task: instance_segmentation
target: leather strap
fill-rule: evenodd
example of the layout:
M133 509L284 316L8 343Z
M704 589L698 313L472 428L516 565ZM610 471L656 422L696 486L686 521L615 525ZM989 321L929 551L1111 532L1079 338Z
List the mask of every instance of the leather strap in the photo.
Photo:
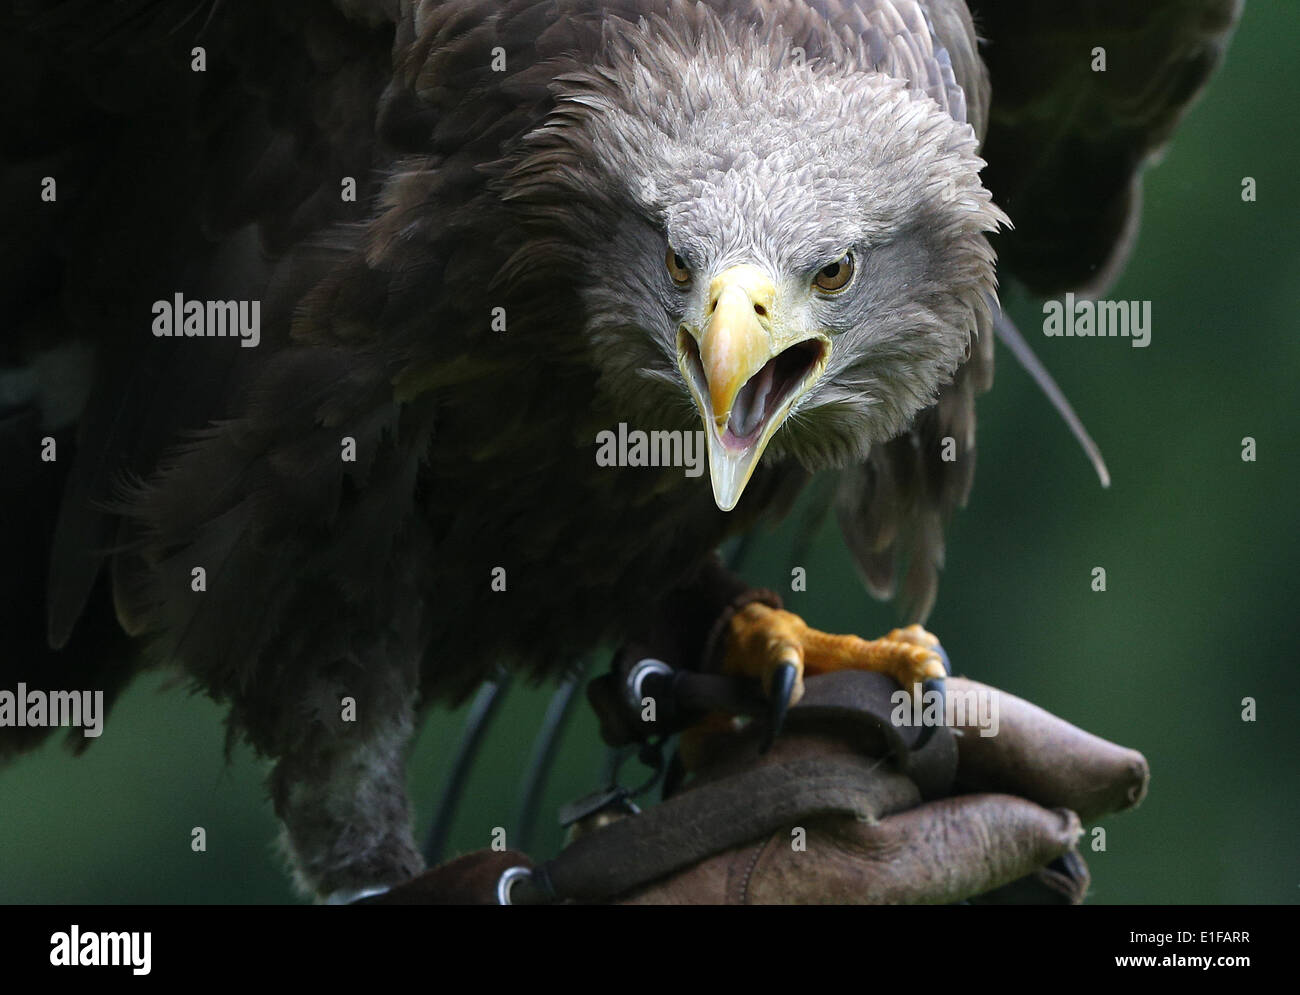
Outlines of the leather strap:
M894 717L912 718L911 695L907 693L905 708L898 683L880 673L845 671L808 678L802 700L787 713L786 733L810 733L842 739L858 751L835 761L800 759L767 762L690 787L641 814L625 818L578 838L556 857L513 886L513 903L536 903L560 900L604 901L691 866L711 856L818 816L839 815L871 820L951 792L959 759L951 730L895 723ZM694 706L718 707L732 685L730 679L687 672L677 674L676 695Z
M530 904L561 900L591 902L604 901L691 866L703 859L812 818L836 814L871 821L918 804L919 792L907 777L882 769L878 760L847 757L841 760L801 759L766 764L686 790L640 815L627 817L577 839L560 854L536 869L533 877L514 884L511 904Z
M915 782L923 798L928 800L949 795L956 776L958 757L956 741L949 728L895 723L895 716L913 719L912 692L904 692L893 678L873 672L841 671L808 679L804 698L788 712L786 732L811 732L843 738L867 755L891 758L900 772Z

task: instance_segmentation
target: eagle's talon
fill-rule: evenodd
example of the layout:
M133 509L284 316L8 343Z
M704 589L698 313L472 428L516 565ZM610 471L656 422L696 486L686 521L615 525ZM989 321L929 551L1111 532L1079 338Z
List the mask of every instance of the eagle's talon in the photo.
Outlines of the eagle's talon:
M793 699L797 683L800 679L800 669L795 663L787 662L778 666L772 673L770 686L768 690L769 700L769 711L767 727L760 749L760 753L766 753L782 730L787 713Z
M921 682L922 701L925 702L925 696L930 692L936 692L939 697L940 716L946 716L946 678L940 677L930 677ZM926 723L922 725L912 750L919 750L925 747L935 732L936 725ZM943 661L947 665L946 654Z
M952 676L952 671L951 662L948 655L941 645L937 645L933 648L935 653L939 658L945 672L945 676Z
M947 676L947 667L944 658L935 649L910 640L904 641L888 637L873 641L861 641L868 649L862 653L860 662L851 661L824 668L828 670L847 669L861 669L878 671L893 677L906 689L932 678L942 678ZM837 637L851 640L857 637ZM813 667L813 673L821 668Z
M753 602L734 614L729 623L722 666L724 674L757 680L768 698L767 722L760 748L766 753L780 733L790 707L798 703L804 694L804 676L850 669L880 672L893 678L911 694L921 693L918 688L935 689L944 695L943 680L950 670L938 639L918 625L893 630L886 638L868 641L854 635L833 635L810 628L798 615ZM731 734L737 726L725 713L712 713L684 732L680 753L688 769L694 769L712 737ZM923 730L916 748L923 746L933 730Z
M891 631L885 638L868 641L854 635L833 635L810 628L798 615L757 603L748 604L731 618L722 669L729 674L758 679L772 700L772 717L784 717L786 708L802 698L804 675L851 669L875 671L891 676L910 692L926 681L943 679L950 671L938 638L917 624Z

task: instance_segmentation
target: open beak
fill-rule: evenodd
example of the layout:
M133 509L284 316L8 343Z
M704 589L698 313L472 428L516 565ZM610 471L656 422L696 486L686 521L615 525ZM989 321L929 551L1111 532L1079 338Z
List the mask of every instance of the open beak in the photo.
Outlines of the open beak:
M702 415L708 447L711 479L716 503L723 512L735 508L763 452L797 400L821 377L830 356L830 337L788 328L783 316L775 313L775 286L759 268L745 263L728 269L713 280L709 287L707 323L702 333L683 324L677 335L678 366Z

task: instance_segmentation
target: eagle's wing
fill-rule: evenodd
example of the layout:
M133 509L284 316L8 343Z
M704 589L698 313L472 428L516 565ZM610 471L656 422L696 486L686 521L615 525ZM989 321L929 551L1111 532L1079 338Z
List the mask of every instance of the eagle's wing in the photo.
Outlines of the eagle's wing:
M1180 120L1218 66L1242 6L1242 0L1096 0L1051 4L1034 0L971 0L992 82L994 98L983 153L989 165L984 177L998 204L1011 216L1016 228L998 239L1000 265L1033 291L1047 295L1073 290L1099 295L1116 279L1130 252L1139 223L1142 174L1146 165L1163 150ZM1105 71L1094 71L1099 49L1104 50Z
M1240 7L1240 0L1089 0L1064 4L1035 0L970 0L989 78L971 61L975 48L963 0L929 0L924 4L937 42L947 48L959 82L967 89L976 127L987 121L982 154L989 164L983 176L995 200L1009 215L1016 228L994 238L1002 271L1042 294L1074 289L1099 293L1117 276L1131 247L1139 218L1142 169L1162 147L1220 59ZM899 569L907 566L900 597L906 616L923 620L933 605L944 554L944 527L952 512L966 501L975 468L975 395L992 382L993 336L983 327L969 359L933 406L920 414L910 432L874 448L866 463L843 472L836 505L845 539L871 591L882 598L896 594ZM863 11L914 6L910 0L859 0ZM957 459L946 462L940 457L944 438L954 439ZM1106 71L1093 72L1094 48L1105 48ZM991 88L987 119L977 114Z
M22 253L9 253L3 275L7 313L19 316L17 331L5 338L5 364L16 370L74 338L94 341L88 398L55 470L41 478L51 497L62 495L56 525L43 507L10 534L45 537L54 532L52 552L34 540L21 550L24 568L5 571L30 662L47 655L46 634L31 623L48 617L48 637L63 647L61 678L79 687L72 661L88 615L108 600L94 594L108 576L116 618L131 633L161 636L159 647L217 695L234 698L236 723L261 734L263 748L307 725L321 698L303 692L309 681L345 683L363 670L395 698L395 716L410 698L412 648L427 642L431 529L456 532L454 521L416 522L430 494L455 493L427 462L431 436L440 412L469 420L496 396L464 386L492 381L498 365L528 371L527 350L563 338L577 310L564 281L563 245L541 273L512 268L514 283L546 285L530 299L541 306L512 310L510 348L489 334L486 316L504 299L483 260L514 259L520 232L493 186L505 151L554 103L556 74L600 48L601 11L577 0L460 0L393 5L384 0L288 0L274 5L206 4L184 12L157 0L116 5L106 25L96 7L69 1L47 10L33 3L2 24L7 89L24 97L6 110L5 191L30 191L10 216L33 233ZM152 340L141 320L153 301L181 291L187 300L262 298L263 340L254 350L226 340ZM524 412L553 407L554 384L533 383L497 436L555 435L556 425ZM33 420L37 397L28 398L11 422L22 430L12 441L15 465L29 466L43 428ZM675 0L614 0L607 8L630 18L669 11L700 17L696 6ZM448 652L459 691L482 678L483 659ZM440 454L447 474L484 456L482 438ZM54 207L38 201L39 176L54 173L61 189ZM303 710L308 722L250 712L282 705ZM192 570L202 566L207 590L191 594ZM21 508L30 487L0 495ZM92 639L84 652L87 668L98 659ZM343 197L342 182L356 179L355 197ZM43 598L31 579L51 575ZM355 445L355 462L343 459L342 444ZM496 72L498 47L510 72ZM198 45L207 65L193 71Z
M7 96L0 117L0 187L11 232L0 250L0 296L7 322L0 343L0 498L4 510L0 618L14 662L29 667L60 646L58 666L43 668L50 686L118 688L130 670L112 663L109 640L118 638L103 567L122 536L113 508L125 480L147 475L176 437L226 415L233 388L266 353L225 340L156 340L148 333L152 302L182 291L187 299L240 299L260 296L275 256L331 223L362 218L375 183L375 107L390 76L393 29L376 6L354 4L350 15L321 0L288 0L274 4L184 4L131 0L105 5L69 0L55 4L24 0L0 10L0 82ZM57 462L34 463L46 435L57 440ZM357 181L356 199L340 196L343 177ZM53 182L54 200L42 198L46 176Z

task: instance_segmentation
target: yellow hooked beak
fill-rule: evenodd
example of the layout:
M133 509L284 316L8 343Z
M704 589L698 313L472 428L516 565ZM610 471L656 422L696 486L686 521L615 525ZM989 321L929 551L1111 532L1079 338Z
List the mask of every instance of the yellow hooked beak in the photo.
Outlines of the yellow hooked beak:
M830 355L831 341L824 333L808 334L779 313L775 285L760 268L747 264L731 267L709 284L704 332L683 324L677 338L678 366L702 416L708 445L711 479L716 503L723 512L734 508L766 447L798 399L821 377Z

